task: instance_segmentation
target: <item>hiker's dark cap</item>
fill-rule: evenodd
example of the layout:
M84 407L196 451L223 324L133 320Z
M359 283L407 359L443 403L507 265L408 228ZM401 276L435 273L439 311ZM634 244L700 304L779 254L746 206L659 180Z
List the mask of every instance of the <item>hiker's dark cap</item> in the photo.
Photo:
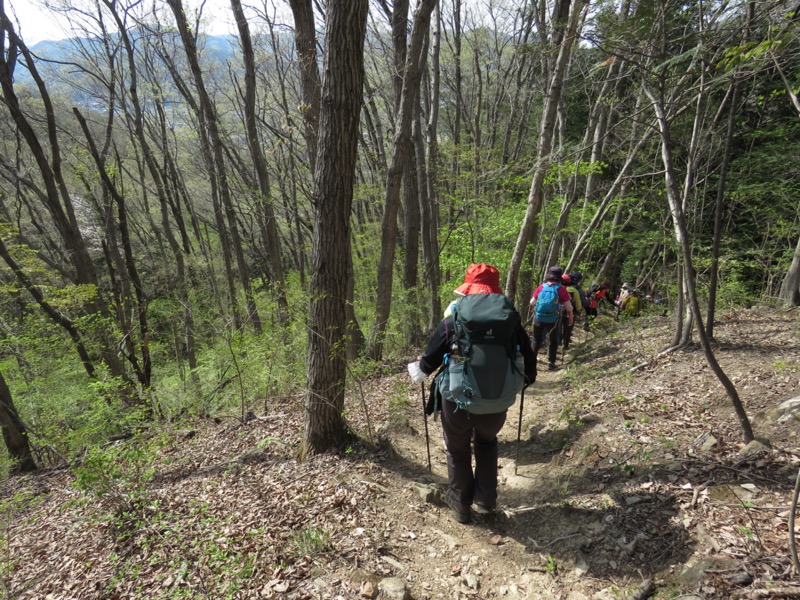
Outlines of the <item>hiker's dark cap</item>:
M545 277L545 281L552 281L561 282L563 274L563 272L561 268L557 266L552 266L548 271Z
M472 264L467 268L463 284L456 288L455 293L460 295L481 294L503 294L499 284L499 272L494 266L481 263L479 264Z
M583 279L583 277L582 273L578 272L574 272L571 276L572 282L577 284L578 283Z

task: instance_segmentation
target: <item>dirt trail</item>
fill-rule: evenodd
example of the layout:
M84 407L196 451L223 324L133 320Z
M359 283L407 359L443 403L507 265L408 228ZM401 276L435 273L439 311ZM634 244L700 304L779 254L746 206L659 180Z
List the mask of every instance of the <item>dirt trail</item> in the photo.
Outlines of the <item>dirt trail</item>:
M500 515L468 525L454 523L445 507L418 507L419 538L437 539L439 529L458 544L450 553L440 547L433 565L415 560L409 570L412 581L427 582L425 597L619 598L654 587L654 597L668 598L680 594L725 598L783 585L780 580L791 580L785 520L797 459L780 451L741 454L740 436L729 402L707 368L700 348L676 352L632 374L629 370L667 345L670 325L664 318L653 317L619 325L603 318L592 334L581 333L563 368L555 372L543 370L525 398L519 464L515 465L519 404L513 406L500 437ZM736 379L760 434L769 436L777 449L797 452L797 419L786 426L755 415L760 410L798 393L798 335L796 313L758 311L728 316L717 331L718 355L729 375ZM392 446L406 464L425 465L421 418L410 417L411 429L391 436ZM433 476L411 469L403 477L445 484L447 474L439 424L429 425L433 457ZM414 492L406 493L410 505L414 503Z

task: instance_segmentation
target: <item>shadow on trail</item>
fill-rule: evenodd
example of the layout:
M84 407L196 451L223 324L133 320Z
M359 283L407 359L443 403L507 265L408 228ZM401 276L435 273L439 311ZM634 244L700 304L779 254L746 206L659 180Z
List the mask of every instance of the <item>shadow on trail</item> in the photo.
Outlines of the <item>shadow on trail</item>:
M474 523L462 527L485 529L488 534L498 534L516 541L530 557L530 567L568 571L579 568L595 578L624 577L637 578L654 575L676 565L684 564L694 552L695 544L686 528L677 518L679 511L679 501L667 493L623 493L612 489L613 479L628 480L623 473L615 473L610 478L604 469L575 470L575 476L566 482L531 476L520 486L520 480L526 478L524 471L516 479L516 488L504 482L512 475L503 471L513 469L513 464L502 459L513 448L505 443L500 455L503 466L500 471L499 501L500 509L492 516L474 515ZM372 455L382 466L403 476L411 482L430 483L446 489L447 481L442 464L429 473L425 461L418 462L394 452L390 441L383 440L380 451ZM438 503L430 507L438 511L442 519L453 520L448 510ZM419 438L421 446L425 444L424 435Z
M500 457L515 458L518 469L527 465L549 462L566 448L573 446L587 432L599 423L600 419L590 415L579 421L571 420L565 423L564 427L555 429L539 424L534 424L527 428L527 438L520 439L519 448L516 442L500 441L498 448ZM515 422L519 418L518 414L512 417L510 413L509 417ZM526 419L523 415L523 425ZM526 429L525 424L522 431Z
M739 488L740 484L753 482L762 490L791 492L785 476L785 461L759 456L744 458L738 455L676 458L667 462L640 462L641 456L592 451L585 456L572 455L568 449L600 421L587 421L555 430L531 429L528 439L521 440L520 461L514 474L515 441L501 442L499 450L500 461L499 510L491 517L476 515L474 523L463 527L478 528L516 541L530 557L530 566L535 570L559 569L565 574L577 569L597 578L639 578L665 574L672 568L686 565L697 549L697 541L688 529L693 519L685 520L695 490L710 489L709 502L721 502L735 519L771 518L769 511L748 516L747 510L728 488ZM444 488L447 484L442 457L440 433L431 431L432 454L439 456L439 464L434 457L434 474L426 469L424 431L409 431L419 443L416 456L406 458L394 453L390 442L386 440L378 454L382 466L403 475L410 481L436 484ZM451 519L449 512L439 508L442 519ZM760 531L768 531L769 523L759 523Z
M560 502L549 504L534 503L529 505L515 503L522 498L504 489L503 497L512 508L477 521L476 525L513 539L526 548L527 552L545 559L546 568L567 571L578 568L595 577L647 577L686 562L693 553L696 545L686 528L676 518L680 510L677 501L672 497L655 494L631 506L606 496L601 508L581 506L578 501L571 502L568 496Z

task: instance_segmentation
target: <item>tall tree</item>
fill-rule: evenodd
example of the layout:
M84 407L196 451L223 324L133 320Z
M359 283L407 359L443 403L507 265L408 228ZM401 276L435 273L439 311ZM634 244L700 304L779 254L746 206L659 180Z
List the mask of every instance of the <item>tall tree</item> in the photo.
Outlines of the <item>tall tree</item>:
M350 250L350 216L355 178L359 118L363 100L364 62L363 50L369 0L329 0L327 7L319 137L314 186L314 233L310 292L309 339L307 353L307 383L304 439L299 453L301 457L323 452L345 441L347 430L343 416L346 370L345 340L346 334L345 307L347 295L348 261Z
M25 425L19 417L15 408L10 391L1 371L0 373L0 425L2 429L4 441L10 457L15 461L11 472L22 473L33 471L37 468L34 460Z
M437 0L421 0L414 14L410 44L407 52L401 96L397 111L396 128L394 143L394 150L386 181L384 210L381 226L381 250L377 272L377 296L375 322L367 355L376 360L380 360L383 352L383 343L390 313L393 271L397 234L397 216L400 198L400 187L409 153L413 148L411 139L414 102L418 95L421 76L421 61L424 44L430 24L430 17Z
M244 93L244 116L248 146L253 162L258 188L257 208L259 221L262 229L272 287L277 301L279 322L285 324L288 317L288 304L286 299L284 270L281 259L281 247L274 210L268 170L258 131L256 109L256 71L253 45L247 20L240 0L230 0L238 28L243 55L245 88Z
M181 0L166 0L174 16L186 56L190 66L198 96L198 104L205 120L205 130L200 135L207 135L210 144L212 164L221 203L225 215L240 282L244 290L248 312L247 319L258 334L262 332L261 320L256 306L249 275L249 270L245 259L236 211L233 202L228 174L228 168L226 163L219 117L217 108L206 85L199 59L195 35L190 29Z
M440 3L436 3L432 20L431 47L429 84L425 88L425 104L428 116L423 140L422 131L415 133L415 144L418 164L423 165L424 183L420 185L420 207L422 252L425 269L423 278L427 287L429 299L428 305L427 330L432 332L440 320L441 312L441 302L439 297L440 275L438 232L439 219L437 198L439 164L438 128L440 93L441 10Z
M317 66L317 49L313 7L310 0L289 0L295 22L295 41L300 72L302 96L301 112L303 118L306 146L312 178L315 174L316 168L320 114L320 78ZM356 315L354 305L354 294L355 280L353 269L352 256L348 256L347 299L345 306L345 314L347 325L348 357L354 358L363 352L365 339Z
M557 112L571 55L576 42L581 15L589 0L573 0L565 32L561 33L562 28L557 27L553 34L553 49L558 52L552 73L545 83L546 89L543 112L539 126L535 168L528 196L525 216L518 235L508 272L505 286L506 294L514 300L517 293L517 280L526 250L534 235L536 220L541 209L544 197L544 180L551 163L550 156L553 146ZM565 7L569 1L560 0L556 9L559 15L565 15Z

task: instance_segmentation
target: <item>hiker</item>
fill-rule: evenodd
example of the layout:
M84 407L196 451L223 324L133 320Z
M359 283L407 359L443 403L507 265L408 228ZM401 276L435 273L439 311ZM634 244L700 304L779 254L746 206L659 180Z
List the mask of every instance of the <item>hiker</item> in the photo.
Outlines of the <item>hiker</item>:
M623 283L620 291L615 300L614 304L616 308L615 315L615 320L618 320L622 305L626 298L630 293L630 287L628 283Z
M607 291L610 287L610 282L605 281L597 285L592 285L587 293L588 299L588 305L586 309L587 317L584 327L587 332L589 329L589 323L595 319L598 315L598 309L600 305L606 297Z
M461 296L450 309L452 314L441 321L419 361L408 366L415 382L419 383L441 366L432 384L426 415L441 409L443 434L447 458L449 487L447 499L457 521L463 523L471 522L473 505L476 513L487 515L493 513L497 503L498 433L505 422L507 410L514 402L518 393L536 380L536 357L531 348L530 340L521 323L521 317L500 288L498 270L489 264L471 264L468 268L463 283L454 291ZM472 464L473 449L475 460L474 471Z
M562 319L562 328L561 339L564 351L568 350L570 346L574 324L579 319L582 305L579 292L573 284L570 275L564 274L562 277L562 283L571 297L571 301L573 306L573 318L571 324L568 319Z
M579 306L573 308L577 315L578 313L582 313L584 318L584 328L587 332L589 328L587 308L589 303L587 294L582 285L583 276L581 272L575 272L570 275L572 285L578 292L580 298L580 302Z
M548 351L548 369L557 370L556 362L560 331L560 318L566 318L569 324L573 324L573 309L571 295L562 284L563 273L560 267L553 266L548 271L545 277L545 282L534 290L530 303L534 307L534 325L533 329L534 347L534 353L537 354L545 342L545 338L549 338ZM563 312L567 312L566 317L561 316Z
M631 317L638 317L641 311L642 303L640 291L636 288L632 288L622 302L619 308L622 311L627 315Z

